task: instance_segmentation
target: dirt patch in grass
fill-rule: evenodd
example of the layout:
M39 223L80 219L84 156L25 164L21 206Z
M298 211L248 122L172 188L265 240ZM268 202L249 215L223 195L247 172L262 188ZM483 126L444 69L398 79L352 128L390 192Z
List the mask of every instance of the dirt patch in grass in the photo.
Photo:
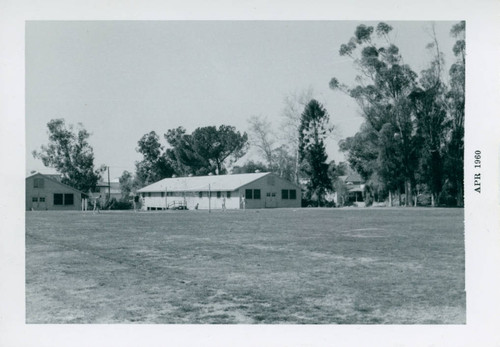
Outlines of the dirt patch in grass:
M465 324L465 303L463 210L457 209L283 209L276 210L216 212L190 211L148 213L133 213L27 212L26 218L26 323L154 323L179 324Z

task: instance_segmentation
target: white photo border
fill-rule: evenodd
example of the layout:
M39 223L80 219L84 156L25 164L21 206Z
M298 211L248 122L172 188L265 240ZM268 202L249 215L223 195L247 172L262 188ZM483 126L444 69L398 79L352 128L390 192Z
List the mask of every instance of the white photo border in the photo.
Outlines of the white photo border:
M2 167L0 174L5 186L4 199L0 200L1 211L0 274L0 346L161 346L165 345L182 346L266 346L285 345L318 346L331 345L410 346L432 345L444 346L500 345L500 338L496 330L499 321L500 303L499 297L500 251L499 219L500 179L500 114L499 61L500 53L499 24L500 2L493 0L459 1L427 0L409 2L385 0L373 2L365 1L311 1L298 3L283 1L212 1L91 1L22 0L18 1L2 1L2 12L0 16L0 98ZM194 325L29 325L25 324L24 253L24 181L25 177L24 60L24 29L26 20L138 20L235 20L467 20L467 75L465 131L465 226L466 256L467 323L463 325L393 326L353 326L237 325L222 326ZM473 190L473 175L477 173L472 166L475 150L481 150L483 165L481 173L482 190L480 194Z

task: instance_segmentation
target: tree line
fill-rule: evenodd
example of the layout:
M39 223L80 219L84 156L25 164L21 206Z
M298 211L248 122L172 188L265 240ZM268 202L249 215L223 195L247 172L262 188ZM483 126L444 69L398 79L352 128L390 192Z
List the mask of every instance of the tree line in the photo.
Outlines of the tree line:
M426 69L418 75L404 61L399 49L391 40L392 27L380 22L376 27L359 25L351 39L340 47L339 55L350 57L360 72L355 85L349 87L333 77L329 85L332 89L344 92L357 102L364 118L364 123L356 134L341 141L340 148L346 153L348 162L367 182L367 198L372 199L377 195L388 196L391 204L393 195L403 196L407 206L416 204L416 196L424 192L431 195L432 205L441 204L463 206L464 111L465 99L465 22L459 22L453 26L450 33L456 40L453 49L455 59L448 72L448 82L445 82L444 59L433 27L431 33L432 41L426 47L433 56Z
M332 78L329 85L331 89L345 93L355 100L365 120L356 135L340 140L339 146L346 156L348 165L328 160L325 142L334 129L329 114L323 105L313 97L313 90L288 95L285 99L279 129L277 133L265 116L253 116L248 119L248 134L228 125L200 127L189 133L182 127L167 129L163 136L167 146L162 145L160 136L154 131L145 134L138 140L136 151L142 155L142 160L135 162L135 173L124 171L120 179L124 200L136 189L168 177L179 176L217 174L254 172L258 170L275 172L279 176L303 186L304 192L303 199L318 206L325 205L326 193L345 189L336 179L352 170L359 173L365 181L365 199L368 204L375 200L403 199L406 205L416 205L417 195L428 192L433 204L463 205L463 152L465 85L465 22L460 22L452 27L451 34L456 40L453 50L455 60L448 72L448 81L444 77L444 59L435 34L432 29L432 41L426 48L433 56L427 67L418 75L406 64L391 37L392 27L385 23L379 23L376 27L361 25L357 27L352 38L340 47L339 54L351 58L360 73L352 87ZM66 126L64 119L55 119L48 122L49 144L32 154L62 174L64 183L86 192L94 190L105 166L94 169L94 153L88 141L90 134L80 125L76 132L72 125ZM250 148L256 149L259 160L249 160L239 164Z
M168 177L216 174L227 174L229 166L233 174L254 172L258 170L273 172L284 178L298 183L300 177L309 176L306 196L310 199L315 193L320 199L330 187L329 173L332 169L326 162L327 158L324 141L330 130L328 113L320 103L313 99L305 105L303 114L295 114L293 120L298 122L296 137L288 143L284 141L278 145L268 121L261 117L250 117L249 122L250 141L248 133L238 131L235 127L227 125L200 127L189 133L182 127L169 129L162 135L168 146L162 145L160 136L154 131L145 134L138 140L136 151L142 155L142 160L135 162L135 173L124 171L119 179L124 201L137 189ZM85 192L94 191L105 167L94 168L94 151L88 140L90 134L80 125L76 131L72 125L66 125L65 119L55 119L48 122L49 144L43 146L37 151L33 151L33 156L42 160L45 165L56 169L62 176L62 182ZM246 154L250 147L255 147L266 162L249 160L240 165L232 165ZM290 122L291 117L289 113L285 118Z
M201 127L196 129L190 134L182 127L167 130L163 137L168 146L166 147L161 144L159 135L153 131L144 135L138 142L137 150L144 158L137 162L135 175L125 171L120 181L127 192L155 182L166 177L215 174L227 174L229 167L232 174L251 173L258 171L267 171L272 172L288 180L299 183L300 177L308 177L306 188L306 198L311 199L315 196L318 202L331 187L331 183L324 140L331 130L328 113L318 101L311 99L305 105L302 113L295 114L293 119L299 126L294 132L297 138L284 139L283 135L278 137L272 130L271 124L263 117L252 116L248 120L249 126L248 133L237 131L235 127L226 125ZM248 151L250 147L255 148L261 160L247 159L243 164L235 165ZM306 99L303 97L294 99L294 103L304 103ZM284 122L290 122L292 116L288 113L288 117L284 116Z

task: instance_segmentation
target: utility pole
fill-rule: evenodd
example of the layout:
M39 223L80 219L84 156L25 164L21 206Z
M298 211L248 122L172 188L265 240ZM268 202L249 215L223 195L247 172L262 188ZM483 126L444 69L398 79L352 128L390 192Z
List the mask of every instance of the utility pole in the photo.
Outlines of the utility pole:
M209 213L211 213L211 188L209 183Z

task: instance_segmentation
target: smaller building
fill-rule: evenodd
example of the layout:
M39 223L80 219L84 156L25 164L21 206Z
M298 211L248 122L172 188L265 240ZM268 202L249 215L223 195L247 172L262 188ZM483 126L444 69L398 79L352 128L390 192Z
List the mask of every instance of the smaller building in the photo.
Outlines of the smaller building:
M82 199L88 196L86 194L59 181L56 175L45 175L40 173L36 173L26 177L26 210L82 210Z
M364 182L360 175L356 173L347 176L344 181L348 192L348 199L352 202L364 202Z
M353 204L360 206L364 205L364 189L365 185L363 180L359 174L355 173L349 175L339 176L336 184L335 185L336 191L333 195L333 200L337 206L341 206Z
M110 200L115 199L118 201L122 198L121 189L120 185L119 178L115 178L110 181L111 182L106 181L102 181L98 182L96 186L95 193L97 193L101 195L103 199Z

